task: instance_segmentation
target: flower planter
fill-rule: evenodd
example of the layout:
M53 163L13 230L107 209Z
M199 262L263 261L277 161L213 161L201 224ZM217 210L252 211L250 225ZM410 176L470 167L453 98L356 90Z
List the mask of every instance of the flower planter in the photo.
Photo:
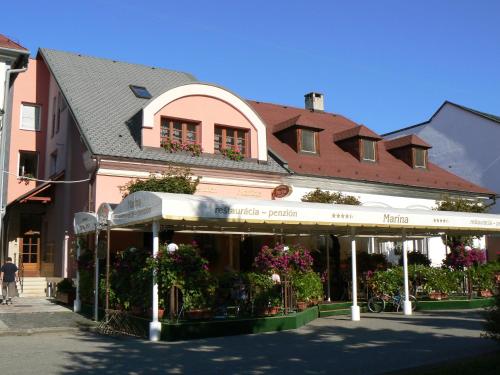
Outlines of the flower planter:
M307 307L307 302L302 301L298 301L300 302L297 302L297 309L300 311L302 311L306 309Z
M487 297L492 297L493 295L492 291L490 290L480 290L479 293L480 296L482 297L489 298Z
M192 320L206 320L211 318L212 317L212 313L210 309L191 309L193 310L188 310L186 311L186 315L187 319Z
M449 298L447 293L437 292L433 292L429 293L429 298L432 300L440 300Z
M271 306L273 307L268 307L263 310L264 315L271 316L279 314L280 310L281 312L281 307L279 306Z
M165 313L165 309L161 308L158 308L158 319L163 319ZM152 317L152 310L150 307L148 310L148 316L151 317Z

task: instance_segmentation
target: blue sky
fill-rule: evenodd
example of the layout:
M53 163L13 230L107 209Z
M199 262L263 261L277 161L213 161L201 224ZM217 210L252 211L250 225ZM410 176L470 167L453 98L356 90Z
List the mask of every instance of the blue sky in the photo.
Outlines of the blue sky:
M381 133L427 120L445 99L483 111L500 115L500 2L496 0L348 1L195 1L79 1L28 1L2 3L2 25L0 32L18 41L35 53L39 46L190 72L200 80L220 84L246 98L303 107L303 94L312 91L324 92L326 110L344 115Z

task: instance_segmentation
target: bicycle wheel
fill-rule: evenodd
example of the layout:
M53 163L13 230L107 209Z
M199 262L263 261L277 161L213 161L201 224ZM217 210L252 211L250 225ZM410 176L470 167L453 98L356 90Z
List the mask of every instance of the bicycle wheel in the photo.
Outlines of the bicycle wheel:
M369 311L376 313L378 313L382 312L385 308L385 301L381 298L377 296L372 296L368 301L368 307Z

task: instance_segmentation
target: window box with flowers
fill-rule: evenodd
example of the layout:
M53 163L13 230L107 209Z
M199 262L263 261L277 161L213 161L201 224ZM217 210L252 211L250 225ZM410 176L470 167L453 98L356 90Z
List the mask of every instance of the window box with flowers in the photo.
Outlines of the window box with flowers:
M239 148L225 148L220 150L221 154L228 159L235 161L240 161L244 159L244 155L243 154Z
M185 152L189 153L193 156L200 156L202 152L202 146L196 143L186 143L168 140L164 140L161 144L165 151L170 153L179 152Z

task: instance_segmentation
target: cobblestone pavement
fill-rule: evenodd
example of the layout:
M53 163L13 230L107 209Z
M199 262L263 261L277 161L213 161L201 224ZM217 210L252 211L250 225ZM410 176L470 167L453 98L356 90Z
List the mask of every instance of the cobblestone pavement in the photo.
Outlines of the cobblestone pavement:
M412 316L404 316L399 313L363 314L360 322L351 322L348 317L320 318L299 329L272 333L213 338L171 343L153 343L145 340L106 337L89 332L70 333L66 332L40 334L27 337L18 336L0 337L0 362L22 364L2 367L1 375L58 374L242 374L324 374L375 375L440 362L461 359L499 350L497 343L480 337L482 322L481 311L445 311L447 312L416 313Z
M0 305L0 336L17 335L22 335L40 332L69 331L91 326L92 322L73 312L68 308L54 303L51 300L43 298L15 298L12 305Z

